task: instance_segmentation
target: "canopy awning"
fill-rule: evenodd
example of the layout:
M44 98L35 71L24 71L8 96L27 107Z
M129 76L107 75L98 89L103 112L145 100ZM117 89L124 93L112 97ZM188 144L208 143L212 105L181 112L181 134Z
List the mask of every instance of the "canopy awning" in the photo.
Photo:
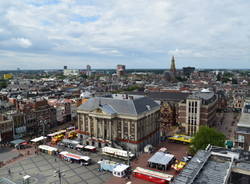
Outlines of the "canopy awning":
M33 142L35 143L46 139L48 138L44 136L40 136L42 137L35 138L30 141Z
M37 148L48 151L57 151L58 149L57 148L45 145L41 145Z
M147 161L150 163L152 163L162 165L168 165L172 160L173 158L174 160L174 155L170 154L167 154L163 152L157 152Z
M22 143L26 142L26 140L21 139L17 139L10 142L10 143L14 145L18 145Z
M63 155L65 157L70 158L76 160L83 160L87 161L90 160L90 157L86 156L79 155L71 153L64 151L59 154Z
M87 149L92 150L96 149L96 147L88 145L83 148Z

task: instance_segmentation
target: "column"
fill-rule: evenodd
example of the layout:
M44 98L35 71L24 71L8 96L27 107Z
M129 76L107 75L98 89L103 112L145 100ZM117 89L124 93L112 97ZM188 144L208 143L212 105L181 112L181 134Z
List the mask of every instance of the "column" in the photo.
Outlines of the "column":
M105 139L106 139L105 136L105 119L103 119L102 122L102 138Z
M97 118L94 118L94 122L93 120L94 124L94 135L96 138L98 133L97 122Z
M131 136L131 132L130 127L131 121L129 120L127 121L128 125L128 136L130 137Z
M91 130L91 126L90 117L88 115L88 131L90 135L92 134Z
M121 119L121 137L123 140L124 136L124 130L123 123L124 125L123 120L123 119Z
M138 121L135 121L135 141L139 140L138 139L137 131Z
M80 115L79 113L77 117L78 119L78 129L81 130L80 123Z
M85 128L85 119L86 117L85 116L87 115L83 114L82 117L82 131L86 131Z
M112 124L110 119L109 122L109 139L112 140Z

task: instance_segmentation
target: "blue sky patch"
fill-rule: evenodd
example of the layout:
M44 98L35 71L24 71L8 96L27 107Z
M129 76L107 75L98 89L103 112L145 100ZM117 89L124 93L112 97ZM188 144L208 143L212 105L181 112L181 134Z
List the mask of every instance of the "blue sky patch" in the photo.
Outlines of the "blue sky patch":
M73 15L70 20L73 21L83 23L89 22L93 22L97 21L100 17L101 16L85 16L77 15Z

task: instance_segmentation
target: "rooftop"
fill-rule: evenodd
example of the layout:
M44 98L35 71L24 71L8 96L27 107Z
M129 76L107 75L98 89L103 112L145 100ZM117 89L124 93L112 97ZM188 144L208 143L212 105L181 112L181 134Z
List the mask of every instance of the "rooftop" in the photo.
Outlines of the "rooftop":
M239 121L237 125L239 127L241 127L250 128L250 113L241 113L241 116Z
M163 152L156 152L148 161L148 162L153 163L159 164L162 165L168 165L170 161L174 158L174 155L165 153Z
M96 97L90 99L85 103L78 107L78 110L88 111L92 111L99 108L105 112L109 114L114 114L131 115L136 116L142 114L146 112L150 112L152 110L156 108L159 108L159 105L153 100L147 97L142 97L134 99L119 99L100 97Z
M149 93L141 92L130 92L127 94L140 95L144 95L149 97L155 100L159 100L174 101L178 102L186 99L189 95L189 93L175 92L147 92Z
M250 153L242 150L230 150L225 148L215 147L210 147L206 150L199 150L196 154L178 176L176 176L172 184L210 184L210 183L215 184L224 184L228 182L229 178L235 181L235 175L232 175L232 172L237 173L243 173L249 176L250 172L250 164L249 159Z
M214 96L214 92L197 92L193 94L188 97L189 98L200 98L204 100L209 100L213 98Z

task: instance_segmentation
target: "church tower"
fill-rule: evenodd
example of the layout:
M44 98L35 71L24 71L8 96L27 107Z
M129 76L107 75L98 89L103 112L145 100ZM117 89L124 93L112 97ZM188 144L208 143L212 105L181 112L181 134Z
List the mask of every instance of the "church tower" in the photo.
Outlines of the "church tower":
M170 70L174 75L176 72L175 59L173 55L171 61L171 66Z

